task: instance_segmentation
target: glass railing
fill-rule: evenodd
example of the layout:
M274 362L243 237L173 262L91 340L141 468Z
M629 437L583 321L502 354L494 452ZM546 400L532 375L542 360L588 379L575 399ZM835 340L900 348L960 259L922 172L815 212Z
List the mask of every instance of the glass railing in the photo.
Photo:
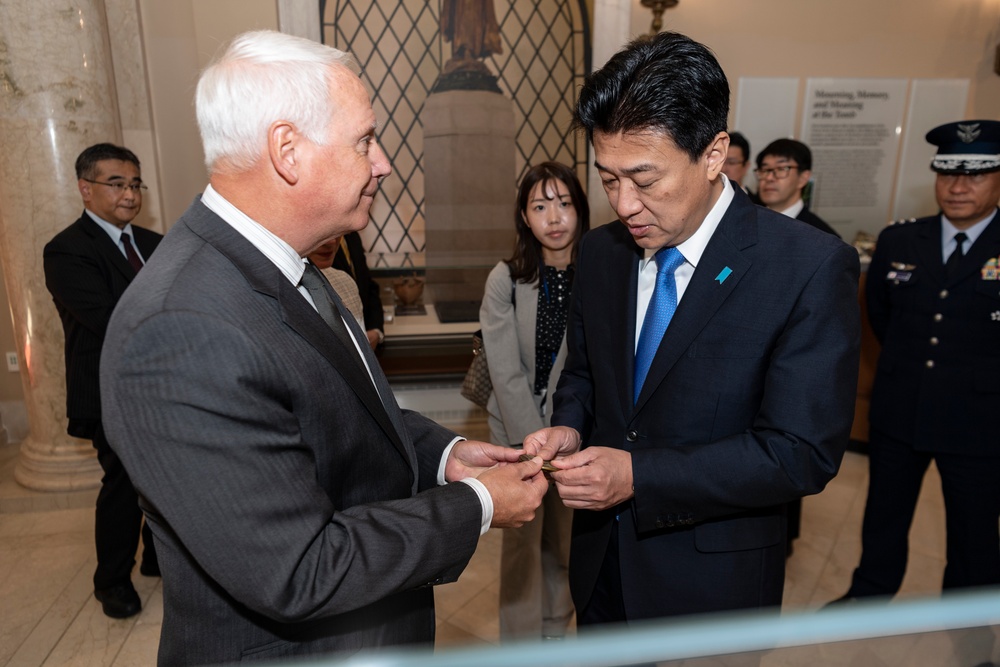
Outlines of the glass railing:
M430 650L387 650L310 663L332 667L614 667L640 664L667 667L696 667L750 665L769 667L830 665L850 667L982 667L1000 663L1000 590L948 594L941 598L859 602L810 611L734 613L633 624L627 628L605 628L561 641L506 643L501 647Z

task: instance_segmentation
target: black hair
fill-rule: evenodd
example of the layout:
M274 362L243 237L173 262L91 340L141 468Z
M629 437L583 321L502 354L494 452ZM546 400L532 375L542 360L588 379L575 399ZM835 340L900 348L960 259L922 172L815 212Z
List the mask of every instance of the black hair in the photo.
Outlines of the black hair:
M505 261L509 266L512 280L531 284L538 282L542 263L542 247L525 220L530 194L538 183L548 183L555 180L562 182L567 188L577 216L577 227L572 250L571 261L575 262L582 236L589 228L589 204L582 187L574 171L561 163L548 161L531 167L522 178L518 189L516 209L514 213L516 235L513 256Z
M745 136L738 132L734 131L729 133L730 139L730 146L740 148L744 157L744 165L750 160L751 152L749 143Z
M730 91L727 79L716 58L707 47L679 33L662 32L653 37L636 39L616 54L600 69L587 77L581 90L574 117L574 126L584 129L591 142L595 131L609 134L628 133L650 130L663 132L694 161L699 159L716 135L727 128Z
M800 171L811 170L812 159L811 151L807 145L803 143L792 139L782 138L772 142L759 153L756 158L757 169L761 167L765 157L769 156L773 156L795 161Z
M139 170L140 162L136 155L128 149L109 143L100 143L91 146L82 151L76 160L75 167L77 179L93 179L96 175L97 163L104 160L118 160L133 163Z

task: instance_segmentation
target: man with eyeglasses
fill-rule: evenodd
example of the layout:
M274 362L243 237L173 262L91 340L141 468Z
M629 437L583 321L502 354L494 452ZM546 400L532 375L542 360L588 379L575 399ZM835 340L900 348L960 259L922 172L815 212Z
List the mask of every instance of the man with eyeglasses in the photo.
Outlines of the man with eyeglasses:
M790 139L778 139L769 144L756 158L757 169L754 170L759 183L758 196L762 204L770 209L806 223L820 230L840 238L839 234L827 223L810 211L803 198L802 194L811 177L811 151L804 143Z
M108 443L102 425L99 380L100 355L108 324L117 302L162 238L159 234L131 224L141 209L143 191L138 158L129 149L103 142L85 149L76 160L76 174L85 209L80 218L54 237L42 250L46 285L52 296L64 328L66 369L68 434L92 441L104 474L96 505L95 528L97 567L94 576L95 595L108 617L127 618L140 612L141 601L131 581L131 572L141 532L144 546L140 573L159 577L159 567L149 527L144 526L136 492L126 471Z
M882 347L871 394L869 449L870 482L862 530L862 556L848 592L838 602L873 596L892 596L899 590L907 567L909 531L924 475L933 458L940 475L946 515L946 563L942 589L1000 585L1000 453L996 425L1000 402L1000 229L997 204L1000 199L1000 122L987 119L948 123L930 131L925 139L938 147L930 167L936 173L935 190L939 214L888 226L879 236L866 281L867 307L872 328Z

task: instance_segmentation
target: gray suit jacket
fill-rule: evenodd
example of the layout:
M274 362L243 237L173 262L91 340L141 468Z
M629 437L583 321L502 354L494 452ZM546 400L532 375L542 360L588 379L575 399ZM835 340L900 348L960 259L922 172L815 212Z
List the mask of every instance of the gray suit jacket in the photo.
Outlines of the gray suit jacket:
M548 420L540 416L540 397L534 396L536 327L538 296L538 284L516 283L512 302L512 282L508 265L502 261L496 265L487 278L480 314L480 322L493 390L487 405L488 417L492 440L495 444L520 446L527 435L548 425ZM545 414L551 416L551 402L566 356L565 336L551 372L545 399L547 404Z
M164 611L159 658L161 664L211 664L431 641L434 633L432 584L455 581L474 551L480 532L481 508L473 490L465 484L435 485L440 457L453 434L417 414L383 405L355 350L344 346L294 286L248 241L196 200L166 237L153 258L121 300L110 325L101 365L105 430L136 486L155 536L163 578Z

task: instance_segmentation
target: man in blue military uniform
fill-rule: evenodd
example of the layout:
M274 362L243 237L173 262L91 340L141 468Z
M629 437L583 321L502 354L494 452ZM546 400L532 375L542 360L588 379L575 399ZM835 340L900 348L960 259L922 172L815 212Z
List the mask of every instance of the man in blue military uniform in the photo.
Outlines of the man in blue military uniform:
M1000 121L949 122L926 134L927 141L939 147L931 166L936 173L935 195L942 212L937 215L895 224L881 231L868 273L866 293L871 326L882 345L871 398L869 452L870 484L862 531L863 554L850 588L841 601L870 596L894 596L905 575L909 531L924 473L933 458L941 477L947 524L947 561L942 588L949 589L1000 584L1000 445L995 430L1000 410L1000 279L997 268L1000 253L1000 223L997 219L997 203L1000 198Z

